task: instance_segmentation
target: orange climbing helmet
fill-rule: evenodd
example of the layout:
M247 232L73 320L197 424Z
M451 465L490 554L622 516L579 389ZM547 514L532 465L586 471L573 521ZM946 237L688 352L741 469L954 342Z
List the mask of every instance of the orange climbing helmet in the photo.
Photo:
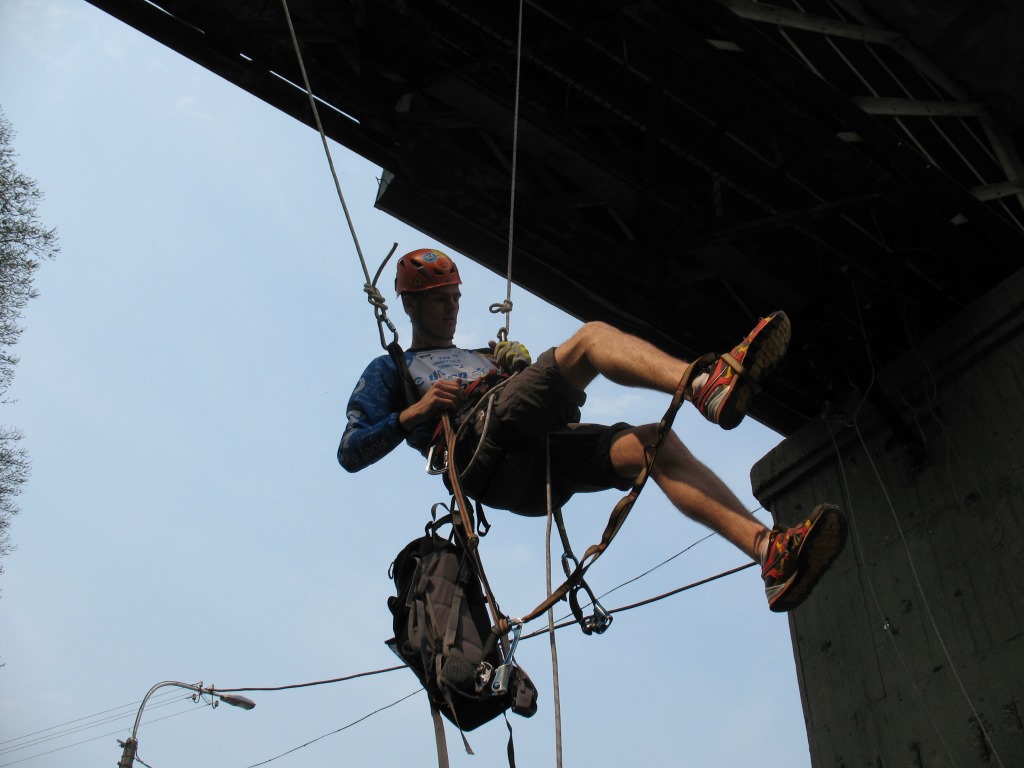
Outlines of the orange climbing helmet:
M453 260L443 252L435 249L419 249L403 255L397 262L396 291L399 296L408 292L420 292L447 285L457 285L462 283L458 270Z

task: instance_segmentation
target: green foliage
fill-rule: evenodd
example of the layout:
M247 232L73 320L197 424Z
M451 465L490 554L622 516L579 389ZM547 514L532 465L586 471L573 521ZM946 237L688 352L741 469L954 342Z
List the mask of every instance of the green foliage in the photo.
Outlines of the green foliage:
M55 229L43 227L37 214L37 205L42 196L34 180L20 173L16 166L13 145L14 131L0 110L0 402L10 386L17 360L12 351L22 332L20 321L25 306L37 294L32 284L41 259L53 258L59 250ZM9 534L10 519L19 511L14 499L21 491L29 475L30 466L25 450L18 445L23 435L16 429L0 426L0 559L12 550Z

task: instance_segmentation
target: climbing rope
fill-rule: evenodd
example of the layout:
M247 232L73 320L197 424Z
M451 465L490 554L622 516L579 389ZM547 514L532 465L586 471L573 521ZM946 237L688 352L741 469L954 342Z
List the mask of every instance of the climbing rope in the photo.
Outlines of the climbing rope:
M553 709L555 729L555 740L556 768L562 768L562 740L559 671L555 630L554 610L552 604L547 610L550 652L552 660L553 699ZM545 440L546 460L546 504L547 508L546 543L546 593L551 594L553 588L552 579L551 556L551 540L554 507L552 486L550 452L550 434Z
M512 287L514 232L514 223L518 152L518 140L522 44L523 2L520 0L518 8L515 79L513 109L513 127L510 196L509 225L506 274L506 296L504 302L491 304L488 310L493 314L505 314L504 325L497 331L497 340L502 341L508 340L511 312L514 306L511 299Z
M287 0L281 0L291 40L315 124L321 139L335 186L363 273L365 281L363 288L377 318L382 347L387 348L383 329L386 325L397 343L397 329L387 315L387 306L384 298L375 285L383 269L397 247L397 242L386 257L372 280L361 247L353 220L348 208L319 113L308 76L288 5Z

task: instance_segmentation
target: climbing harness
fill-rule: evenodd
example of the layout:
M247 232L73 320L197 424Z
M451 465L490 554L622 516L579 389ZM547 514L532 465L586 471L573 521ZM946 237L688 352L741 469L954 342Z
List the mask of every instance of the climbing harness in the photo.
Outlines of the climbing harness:
M549 590L549 595L534 609L522 617L521 623L528 623L560 600L567 599L585 634L604 633L611 621L611 617L594 597L592 590L584 582L585 573L608 547L621 528L650 476L659 450L669 432L694 378L716 358L713 354L706 354L688 365L676 388L668 408L659 424L654 444L645 447L645 461L630 490L613 508L600 541L587 549L582 560L578 560L571 550L561 513L551 502L550 461L548 465L548 513L555 519L564 550L562 558L566 579L557 589ZM458 467L456 459L456 445L460 432L454 428L450 414L444 414L440 420L444 438L444 458L441 464L432 461L427 468L434 473L446 473L458 509L467 512L472 509L462 486L462 477L466 472ZM478 543L471 519L468 514L462 518L463 527L461 532L468 547L475 551ZM596 613L589 617L583 617L577 594L583 588L590 596ZM495 621L499 634L506 634L510 626L500 611L494 610ZM487 431L481 430L483 439ZM463 425L471 419L463 419Z

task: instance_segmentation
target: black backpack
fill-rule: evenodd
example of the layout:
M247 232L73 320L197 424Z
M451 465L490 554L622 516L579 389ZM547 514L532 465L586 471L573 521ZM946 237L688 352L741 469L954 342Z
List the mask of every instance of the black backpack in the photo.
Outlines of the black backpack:
M426 535L409 543L394 560L390 573L396 584L397 596L387 599L393 617L394 637L386 643L416 675L428 693L438 732L439 750L443 739L443 728L435 713L439 712L462 731L470 731L511 709L515 713L530 718L537 710L537 690L525 672L511 658L503 660L496 634L492 632L483 590L471 558L462 546L437 534L437 529L450 520L446 519L427 525Z

